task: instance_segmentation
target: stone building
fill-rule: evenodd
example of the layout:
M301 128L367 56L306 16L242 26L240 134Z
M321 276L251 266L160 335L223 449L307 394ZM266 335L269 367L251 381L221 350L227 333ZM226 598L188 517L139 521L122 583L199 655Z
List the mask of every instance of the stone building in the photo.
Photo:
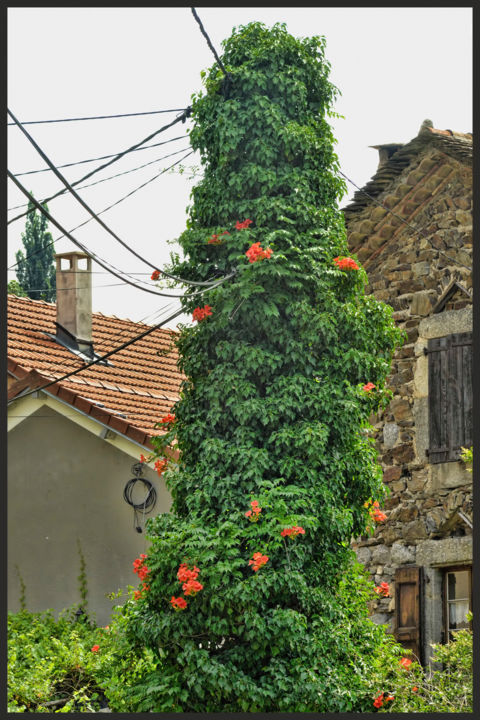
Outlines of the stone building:
M411 142L374 146L379 152L379 165L374 176L344 209L350 250L362 263L369 277L368 291L392 306L396 323L406 331L406 340L394 357L388 384L394 395L387 409L374 418L375 437L389 495L383 506L388 520L376 526L375 535L356 539L355 546L359 560L365 564L376 584L388 582L391 594L371 604L372 619L386 624L400 642L412 649L423 663L429 662L432 642L447 642L451 631L468 625L464 615L471 606L472 540L472 473L459 458L462 447L472 447L472 135L434 128L427 119Z

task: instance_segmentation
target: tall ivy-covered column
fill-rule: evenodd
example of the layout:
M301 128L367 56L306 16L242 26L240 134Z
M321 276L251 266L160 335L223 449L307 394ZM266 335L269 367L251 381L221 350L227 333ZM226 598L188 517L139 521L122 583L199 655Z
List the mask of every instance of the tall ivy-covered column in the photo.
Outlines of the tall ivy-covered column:
M281 24L268 29L259 22L235 29L224 45L222 60L229 74L225 77L216 64L204 76L205 91L193 97L191 143L201 154L205 175L193 191L187 228L179 240L185 256L173 258L172 271L187 280L204 281L236 271L234 278L198 299L186 297L184 305L193 322L182 328L178 341L181 367L187 378L157 451L174 442L179 452L178 464L170 462L164 475L173 498L173 509L149 522L151 548L143 561L145 588L130 605L131 636L157 650L161 663L152 684L160 711L314 711L363 709L351 699L366 667L360 655L372 653L379 636L360 601L362 577L351 569L350 537L364 533L383 496L382 477L367 419L385 398L384 385L394 349L401 339L388 306L365 294L366 274L355 259L349 257L343 217L336 204L345 188L338 176L332 131L327 121L337 91L329 81L324 38L294 39Z

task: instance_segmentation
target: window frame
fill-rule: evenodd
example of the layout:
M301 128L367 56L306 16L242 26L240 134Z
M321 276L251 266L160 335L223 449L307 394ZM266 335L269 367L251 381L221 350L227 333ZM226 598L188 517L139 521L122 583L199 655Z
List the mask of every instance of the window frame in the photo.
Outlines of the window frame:
M443 606L443 630L444 644L447 644L451 641L450 632L456 632L457 630L450 630L449 625L449 604L450 602L448 596L448 574L454 572L468 572L468 597L469 611L472 612L473 588L473 569L472 565L465 564L461 565L444 566L442 569L443 573L442 584ZM472 629L472 622L468 621L468 628Z

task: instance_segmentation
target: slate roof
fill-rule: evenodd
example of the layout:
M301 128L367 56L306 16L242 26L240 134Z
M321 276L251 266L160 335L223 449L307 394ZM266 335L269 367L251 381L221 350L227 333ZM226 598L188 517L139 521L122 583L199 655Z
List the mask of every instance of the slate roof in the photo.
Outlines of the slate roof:
M472 165L473 149L473 133L461 133L450 130L443 130L434 128L429 120L425 120L422 124L418 135L409 142L404 144L393 144L373 146L377 149L386 148L396 149L384 164L379 166L375 174L363 188L355 193L352 202L343 209L346 221L350 220L354 214L372 202L363 191L376 198L425 148L429 146L441 151L465 164Z
M112 356L109 360L111 366L97 364L68 379L50 386L46 391L115 430L149 448L151 436L160 434L153 425L169 412L179 395L179 390L183 377L177 366L177 351L173 344L175 331L159 328L146 337ZM18 380L9 387L9 400L25 389L32 389L85 365L84 361L44 333L55 335L56 304L9 295L7 323L8 349L8 372ZM92 312L92 331L94 351L101 356L147 329L149 325Z
M472 133L461 133L433 128L431 121L425 119L417 136L407 143L372 146L380 150L380 163L376 172L368 183L354 194L353 201L342 209L348 233L348 242L351 252L357 256L365 269L390 244L405 230L405 222L412 223L416 230L415 218L430 201L432 197L444 189L456 174L458 165L448 161L452 158L471 175L473 138Z

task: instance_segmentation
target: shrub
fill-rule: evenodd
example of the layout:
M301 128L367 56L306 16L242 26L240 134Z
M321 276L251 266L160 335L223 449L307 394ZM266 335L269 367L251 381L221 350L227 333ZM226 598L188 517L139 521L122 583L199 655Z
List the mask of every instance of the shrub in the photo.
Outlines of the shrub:
M8 614L8 712L92 712L108 705L114 712L137 712L139 703L143 698L141 688L139 696L135 689L144 675L157 668L157 663L151 652L143 648L135 649L126 640L123 629L128 610L119 606L108 628L97 627L86 618L76 619L74 607L64 611L57 620L51 611L34 613L24 610Z

